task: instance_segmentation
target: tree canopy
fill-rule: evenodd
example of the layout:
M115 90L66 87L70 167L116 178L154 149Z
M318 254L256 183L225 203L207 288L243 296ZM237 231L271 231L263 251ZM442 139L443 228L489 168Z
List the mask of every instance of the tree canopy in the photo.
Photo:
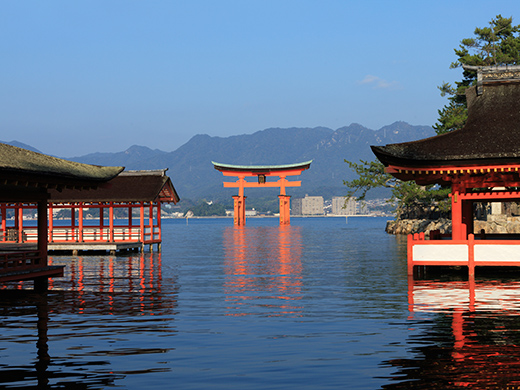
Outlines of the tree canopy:
M358 201L364 198L369 189L381 187L391 189L392 195L390 202L394 202L396 209L396 215L397 219L408 217L414 208L435 207L441 214L447 212L451 206L447 198L450 189L437 186L420 186L413 182L401 182L385 172L383 164L378 161L361 161L357 163L344 160L356 174L358 178L343 183L350 188L346 197L357 197ZM489 26L475 29L473 38L467 38L462 40L458 48L454 49L457 60L449 65L452 69L461 67L465 65L476 66L510 65L520 64L520 25L512 25L513 18L506 18L498 15L489 22ZM461 81L455 82L454 86L446 82L439 86L442 96L448 96L448 104L438 111L439 117L437 122L433 127L439 135L462 128L467 120L467 106L465 94L465 90L476 83L477 73L475 69L464 68Z

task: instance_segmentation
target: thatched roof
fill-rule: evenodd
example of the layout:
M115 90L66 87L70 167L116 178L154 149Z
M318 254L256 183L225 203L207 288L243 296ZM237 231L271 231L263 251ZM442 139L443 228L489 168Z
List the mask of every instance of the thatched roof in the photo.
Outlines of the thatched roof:
M520 70L507 68L484 69L494 77L480 78L478 86L468 88L466 93L468 104L468 121L462 129L445 134L417 141L383 146L372 146L372 150L380 161L386 165L393 165L406 167L437 166L460 166L490 164L507 164L520 163Z
M48 198L48 189L62 190L66 188L83 189L97 188L116 176L125 168L121 167L104 167L78 163L38 153L6 144L0 143L0 202L27 202L38 201Z
M68 185L72 186L76 185L80 186L84 183L101 183L109 180L118 175L125 168L121 167L107 167L78 163L38 153L6 144L0 143L0 179L9 179L13 178L35 184L46 182L49 186L56 185Z

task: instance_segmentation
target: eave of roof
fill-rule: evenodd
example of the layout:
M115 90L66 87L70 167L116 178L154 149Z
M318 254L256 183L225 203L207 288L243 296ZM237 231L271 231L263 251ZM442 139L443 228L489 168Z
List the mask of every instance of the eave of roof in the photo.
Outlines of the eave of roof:
M105 186L89 191L77 191L67 190L50 192L50 201L63 203L86 202L152 202L157 201L178 203L179 197L169 177L165 175L166 169L162 170L146 171L126 171L109 181Z
M259 172L266 172L279 171L299 169L308 169L313 160L308 161L300 163L281 165L237 165L217 163L212 161L214 168L220 171L226 170L227 171L232 171Z

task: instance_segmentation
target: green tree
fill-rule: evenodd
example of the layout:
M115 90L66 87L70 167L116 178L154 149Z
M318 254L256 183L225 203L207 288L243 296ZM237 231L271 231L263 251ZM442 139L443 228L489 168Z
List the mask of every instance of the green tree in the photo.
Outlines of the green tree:
M197 206L190 208L195 216L225 216L226 214L225 209L223 205L210 202L202 201Z
M345 160L358 177L350 181L344 181L345 185L350 188L346 197L353 197L357 195L357 200L362 200L370 189L379 187L391 189L392 195L390 201L396 206L396 219L406 218L419 208L436 208L438 213L445 214L450 210L450 203L446 197L451 191L447 188L442 188L438 186L420 186L413 182L401 182L385 172L383 164L377 161L356 163ZM511 18L506 18L498 15L490 21L488 27L476 28L474 32L475 37L462 40L459 48L453 49L458 59L449 66L453 69L467 65L473 67L512 64L520 64L520 25L514 26ZM477 68L464 68L462 80L452 85L445 82L439 88L442 96L448 96L448 104L438 111L439 117L437 122L433 127L439 135L462 128L467 120L467 106L465 94L465 90L476 83L477 75Z
M387 188L391 190L392 195L389 200L395 207L396 219L408 218L425 210L431 210L430 212L442 216L446 215L450 209L450 203L447 197L451 189L432 185L426 186L421 186L412 181L406 182L401 181L389 174L385 172L383 164L377 161L370 162L361 160L360 163L355 163L344 160L356 174L357 178L350 181L343 181L350 189L347 194L347 198L356 197L357 200L363 200L370 189L375 188Z
M520 63L520 25L512 25L513 17L507 18L498 15L490 21L488 27L474 29L474 38L467 38L462 40L459 48L453 49L458 59L449 66L453 69L466 65L474 67L485 66L511 65ZM464 68L462 80L452 85L445 82L438 87L442 96L448 96L448 104L438 111L439 115L438 121L433 127L438 134L446 133L463 127L467 119L467 106L465 94L465 90L476 83L477 72L475 68Z

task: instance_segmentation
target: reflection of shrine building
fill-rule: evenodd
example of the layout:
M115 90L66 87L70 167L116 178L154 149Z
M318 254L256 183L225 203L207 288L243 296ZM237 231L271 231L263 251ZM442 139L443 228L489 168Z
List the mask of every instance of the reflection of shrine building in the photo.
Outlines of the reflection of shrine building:
M107 314L116 315L121 314L126 315L134 313L138 315L149 313L154 315L169 314L177 303L171 300L171 290L166 292L169 298L163 300L162 261L162 253L142 253L131 256L69 257L49 257L49 263L55 265L66 265L63 278L49 280L49 290L61 297L62 301L57 308L57 312L74 313ZM4 289L9 288L25 289L31 285L27 282L18 282L11 284L4 285ZM168 284L169 289L176 288L175 284L171 285L171 280Z
M302 268L301 261L302 239L299 227L281 226L279 227L231 228L225 229L223 238L225 253L224 271L226 275L224 289L228 303L229 315L245 315L260 314L269 316L296 315L301 312L301 307L295 302L301 299L302 282L301 278Z
M422 329L406 342L412 346L413 359L395 359L382 364L398 367L398 371L393 375L395 383L383 386L388 389L420 388L429 389L465 388L478 389L516 389L520 384L520 377L517 373L520 359L520 295L519 290L520 282L506 282L481 280L473 281L410 281L409 290L409 300L411 313L418 318L415 329ZM421 321L421 313L429 312L434 321Z
M102 343L103 338L111 340L127 338L129 333L138 334L141 327L150 332L175 333L172 321L176 306L177 285L175 280L163 281L162 274L162 253L144 253L136 256L70 257L49 257L49 264L67 263L63 277L49 280L49 292L41 295L25 288L30 286L30 282L17 282L18 290L12 288L0 289L0 314L6 322L20 323L15 317L21 316L30 326L15 333L25 343L24 337L35 343L36 356L27 356L27 363L24 359L13 361L0 360L0 389L4 385L39 389L52 388L74 388L74 382L88 383L88 388L102 388L114 386L116 381L125 375L113 371L98 368L112 365L111 352L123 357L143 353L154 353L161 354L168 350L167 346L149 346L137 345L133 348L121 348L100 352L96 350ZM57 345L65 339L80 338L85 341L90 336L97 340L93 346L77 346L70 340L71 348L93 348L98 357L94 360L88 358L85 351L76 355L72 352L64 357L57 356Z

